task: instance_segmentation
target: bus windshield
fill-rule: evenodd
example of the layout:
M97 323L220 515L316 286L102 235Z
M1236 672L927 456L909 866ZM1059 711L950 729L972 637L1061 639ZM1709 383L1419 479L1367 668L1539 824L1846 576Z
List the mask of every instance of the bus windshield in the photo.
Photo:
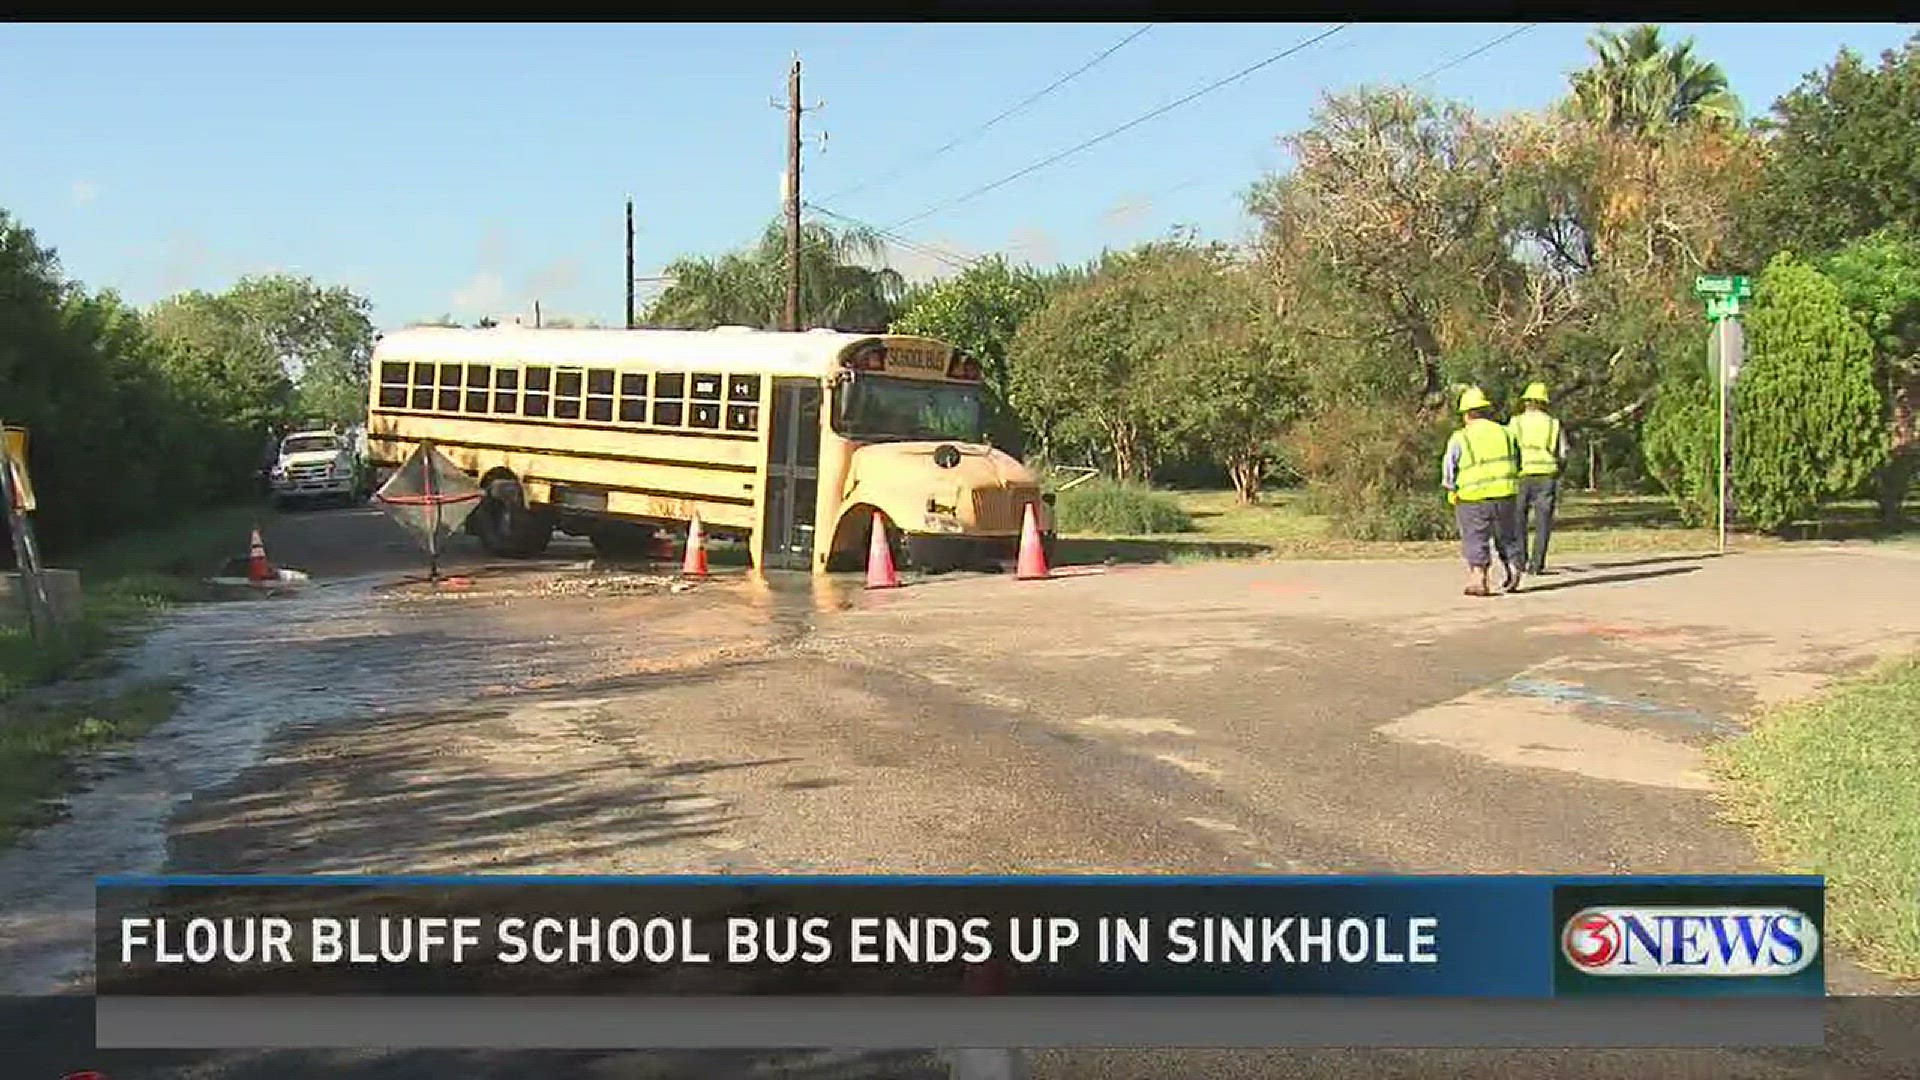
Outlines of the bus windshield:
M984 442L981 394L978 385L932 382L863 374L842 384L840 391L844 398L837 425L841 434L849 438L887 440L947 440L972 443Z

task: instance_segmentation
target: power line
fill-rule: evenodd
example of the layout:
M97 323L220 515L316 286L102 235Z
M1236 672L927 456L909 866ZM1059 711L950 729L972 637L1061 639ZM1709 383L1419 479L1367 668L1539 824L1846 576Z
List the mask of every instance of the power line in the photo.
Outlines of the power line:
M896 246L942 263L954 269L964 270L982 261L978 258L959 255L943 251L928 244L905 237L859 218L830 209L811 202L806 202L807 209L867 230Z
M1540 24L1527 24L1484 43L1469 51L1446 60L1430 69L1406 85L1418 85L1481 55L1529 31L1537 28ZM1144 197L1149 202L1175 194L1213 177L1217 170L1210 170L1170 187L1150 194Z
M1470 51L1440 64L1412 81L1413 86L1424 82L1450 69L1477 57L1506 42L1536 28L1540 24L1526 24Z
M1011 117L1080 76L1153 28L1155 24L1149 23L1139 28L1047 86L1016 103L992 118L927 154L917 155L889 172L866 180L828 196L828 200L838 200L892 180L978 137L999 123Z
M897 229L952 208L1003 186L1160 116L1194 100L1239 81L1279 61L1287 58L1349 27L1351 23L1343 23L1205 86L1159 108L1032 164L1014 173L922 211L891 225L889 229Z

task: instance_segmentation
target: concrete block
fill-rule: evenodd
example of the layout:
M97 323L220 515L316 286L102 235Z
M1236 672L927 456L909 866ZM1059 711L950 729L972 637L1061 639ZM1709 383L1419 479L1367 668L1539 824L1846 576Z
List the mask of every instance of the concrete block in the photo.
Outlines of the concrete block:
M78 571L61 569L43 569L41 577L54 618L57 623L70 623L79 619L83 611L80 575ZM0 574L0 619L26 623L29 611L25 583L22 575L15 570Z

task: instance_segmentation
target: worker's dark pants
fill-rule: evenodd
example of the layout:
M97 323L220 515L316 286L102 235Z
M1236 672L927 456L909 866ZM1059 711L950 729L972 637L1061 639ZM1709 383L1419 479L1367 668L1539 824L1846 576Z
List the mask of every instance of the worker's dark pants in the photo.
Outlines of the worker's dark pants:
M1530 573L1538 574L1544 569L1557 503L1558 477L1544 476L1522 476L1519 487L1517 530L1522 554ZM1529 518L1532 518L1533 538L1530 546L1528 542Z
M1460 533L1462 554L1469 567L1476 570L1488 567L1490 563L1488 547L1490 542L1504 566L1521 567L1525 560L1524 544L1518 535L1516 498L1507 498L1476 501L1461 501L1455 505L1456 523Z

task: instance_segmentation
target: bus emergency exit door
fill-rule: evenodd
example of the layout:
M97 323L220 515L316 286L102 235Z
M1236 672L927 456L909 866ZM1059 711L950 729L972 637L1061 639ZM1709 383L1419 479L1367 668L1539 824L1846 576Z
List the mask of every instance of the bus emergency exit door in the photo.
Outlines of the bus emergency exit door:
M821 437L822 387L818 381L807 379L775 379L765 509L763 558L768 569L809 569L815 534L815 512Z

